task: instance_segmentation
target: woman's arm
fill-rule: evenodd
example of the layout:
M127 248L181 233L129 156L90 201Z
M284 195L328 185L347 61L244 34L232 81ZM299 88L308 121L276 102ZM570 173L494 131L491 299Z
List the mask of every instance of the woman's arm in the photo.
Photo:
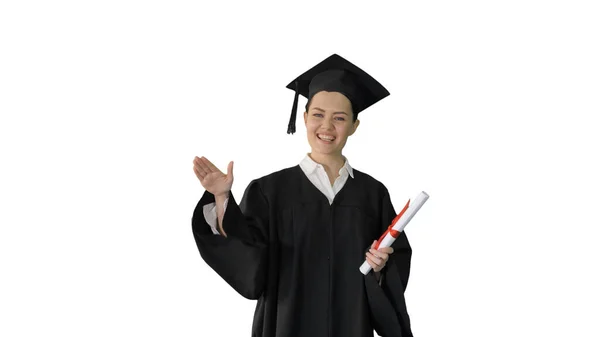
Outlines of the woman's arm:
M227 237L222 225L223 221L223 217L226 209L226 201L228 201L228 194L224 194L226 195L221 195L215 196L216 208L218 225L218 229L221 235L225 237Z
M252 181L246 190L239 206L233 196L229 191L227 206L220 214L220 230L227 235L214 235L203 213L203 206L212 203L221 204L211 192L205 192L195 209L192 219L192 227L197 247L204 261L238 292L243 296L250 299L258 299L262 294L266 280L268 249L269 207L258 181Z

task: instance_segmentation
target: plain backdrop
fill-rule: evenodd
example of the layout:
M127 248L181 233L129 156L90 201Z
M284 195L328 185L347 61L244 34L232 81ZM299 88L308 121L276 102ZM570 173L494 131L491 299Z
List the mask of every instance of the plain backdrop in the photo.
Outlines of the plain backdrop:
M368 2L120 1L3 1L0 6L0 336L249 336L256 301L247 300L230 288L200 257L191 232L191 214L204 190L192 171L192 158L204 155L225 171L229 160L235 161L233 193L239 199L250 180L298 163L309 150L305 128L299 113L296 135L285 134L294 93L284 87L304 71L336 52L375 76L392 94L361 114L361 125L343 151L353 166L386 184L397 210L423 190L431 197L405 230L414 251L406 298L415 336L599 336L600 292L598 229L600 224L599 205L600 20L595 1L424 1Z

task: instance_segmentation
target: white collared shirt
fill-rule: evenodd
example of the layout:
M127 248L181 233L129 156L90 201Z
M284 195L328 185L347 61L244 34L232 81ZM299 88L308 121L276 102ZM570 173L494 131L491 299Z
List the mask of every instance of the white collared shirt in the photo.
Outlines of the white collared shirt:
M349 176L354 179L353 170L348 161L344 156L345 163L339 171L339 175L332 186L324 168L322 164L317 163L307 154L300 163L299 166L307 177L313 184L318 189L326 196L331 205L335 196L343 188ZM214 202L203 206L203 213L207 222L210 226L214 234L221 235L217 229L217 221L216 206ZM227 205L228 199L226 199L222 208L225 210Z
M334 182L333 187L331 184L328 176L323 165L317 163L307 154L301 162L300 166L307 177L328 199L331 205L335 196L342 188L346 182L349 176L354 178L352 168L346 158L344 156L345 162L339 171L339 175Z

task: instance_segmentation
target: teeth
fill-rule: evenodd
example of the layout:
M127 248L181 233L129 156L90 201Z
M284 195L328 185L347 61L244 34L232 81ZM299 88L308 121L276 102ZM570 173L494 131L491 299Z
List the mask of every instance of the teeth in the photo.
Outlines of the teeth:
M333 141L335 138L335 137L323 135L318 135L319 138L323 140L329 141Z

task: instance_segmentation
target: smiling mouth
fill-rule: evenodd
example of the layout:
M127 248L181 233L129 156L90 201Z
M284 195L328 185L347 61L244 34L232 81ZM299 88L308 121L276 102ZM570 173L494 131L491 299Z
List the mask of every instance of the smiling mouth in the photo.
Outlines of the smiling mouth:
M330 136L318 134L317 133L317 137L321 140L327 142L333 142L336 138L334 136Z

